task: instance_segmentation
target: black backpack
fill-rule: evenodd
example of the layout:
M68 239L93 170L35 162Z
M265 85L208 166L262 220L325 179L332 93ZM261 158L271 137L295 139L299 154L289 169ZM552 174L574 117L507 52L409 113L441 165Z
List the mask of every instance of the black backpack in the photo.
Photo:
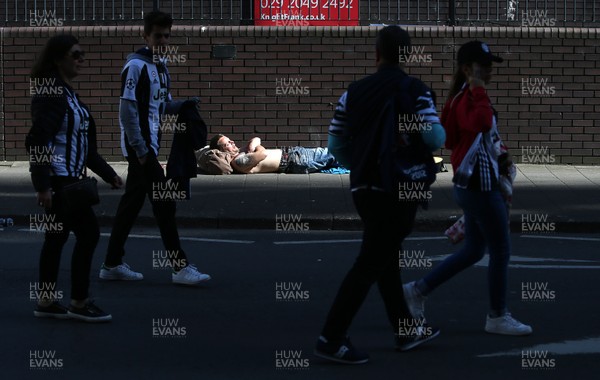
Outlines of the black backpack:
M378 156L379 172L383 189L387 192L398 192L401 183L417 183L416 187L427 192L431 185L435 182L437 170L432 153L423 140L421 134L421 128L432 127L424 123L420 123L421 117L414 113L415 100L411 98L409 91L410 86L416 79L406 75L396 88L392 88L378 119L380 132L380 146Z

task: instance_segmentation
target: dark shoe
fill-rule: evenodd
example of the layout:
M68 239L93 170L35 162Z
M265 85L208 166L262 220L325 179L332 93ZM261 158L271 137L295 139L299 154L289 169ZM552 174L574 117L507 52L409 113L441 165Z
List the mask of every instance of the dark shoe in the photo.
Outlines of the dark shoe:
M369 361L369 357L367 354L357 351L352 345L348 338L343 339L340 341L329 341L321 335L317 342L314 352L315 355L321 358L344 364L363 364Z
M77 308L71 305L68 310L68 314L70 318L77 319L87 322L106 322L112 319L111 315L103 311L94 304L93 301L89 301L83 308Z
M46 318L69 319L68 310L65 306L61 305L59 302L55 301L50 306L44 307L39 305L38 304L34 310L34 317Z
M416 328L417 333L413 335L396 335L396 351L407 351L412 349L439 336L440 330L426 324Z

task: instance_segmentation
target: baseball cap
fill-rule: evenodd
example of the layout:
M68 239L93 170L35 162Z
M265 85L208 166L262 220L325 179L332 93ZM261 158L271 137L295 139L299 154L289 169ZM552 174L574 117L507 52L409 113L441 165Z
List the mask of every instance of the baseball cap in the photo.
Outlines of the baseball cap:
M483 42L479 41L470 41L470 42L463 44L459 49L457 53L457 61L459 65L472 63L476 62L483 65L489 65L493 62L501 63L504 61L501 57L493 55L490 50L487 44Z

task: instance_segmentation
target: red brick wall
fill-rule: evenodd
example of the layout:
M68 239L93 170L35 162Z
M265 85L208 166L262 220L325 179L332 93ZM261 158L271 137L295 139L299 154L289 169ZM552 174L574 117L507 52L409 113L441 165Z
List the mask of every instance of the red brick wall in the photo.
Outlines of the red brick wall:
M326 146L327 127L333 113L331 103L335 103L349 83L374 71L374 37L379 27L292 27L287 28L175 26L171 43L186 61L171 64L172 93L175 98L198 96L202 98L202 113L210 129L208 134L224 133L240 142L258 134L267 147L294 145ZM493 103L499 112L501 135L517 157L521 154L521 147L546 147L557 163L600 164L600 96L599 29L478 27L424 27L408 27L414 46L421 49L421 62L407 63L407 72L419 77L437 93L439 111L447 93L454 68L453 58L456 47L471 39L483 39L506 61L498 66L490 91ZM86 53L88 69L76 81L76 89L91 108L98 125L99 148L107 160L121 160L117 111L120 85L119 74L127 54L142 46L141 27L87 27L56 28L4 28L2 41L3 51L4 117L0 121L0 158L10 161L27 159L23 141L29 127L29 68L49 35L59 32L69 32L77 35ZM210 56L213 45L234 44L238 52L234 60L215 59ZM545 97L523 95L521 80L548 81L536 87L555 93ZM277 81L295 81L300 95L281 96L285 91ZM169 136L164 136L163 145L167 149Z

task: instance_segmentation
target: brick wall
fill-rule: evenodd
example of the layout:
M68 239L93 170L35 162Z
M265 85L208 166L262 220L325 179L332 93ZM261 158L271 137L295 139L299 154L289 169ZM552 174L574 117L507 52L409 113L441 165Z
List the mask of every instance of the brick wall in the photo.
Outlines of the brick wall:
M333 112L332 106L350 82L374 71L374 40L378 27L292 27L287 28L207 26L175 26L171 43L180 55L179 61L169 65L173 81L172 93L175 98L198 96L202 98L202 114L210 128L209 134L224 133L240 142L258 134L267 147L295 145L326 146L327 127ZM523 148L545 147L555 163L584 164L600 164L600 96L599 29L556 28L456 27L408 27L419 59L407 64L407 72L419 77L437 93L439 111L447 93L454 69L454 51L462 43L475 38L487 41L493 51L505 57L505 62L497 67L489 93L499 114L501 135L517 157ZM83 100L91 107L99 128L98 137L100 151L108 161L121 160L117 111L120 85L119 74L126 55L142 45L141 28L136 26L116 27L87 27L55 28L3 28L2 80L4 84L3 117L0 121L0 160L25 160L24 137L29 128L29 68L48 37L58 31L76 34L87 54L87 69L76 80L76 87ZM224 60L212 58L211 52L214 45L236 45L236 59ZM547 96L527 95L523 91L542 92ZM169 135L164 135L164 152L168 149Z

